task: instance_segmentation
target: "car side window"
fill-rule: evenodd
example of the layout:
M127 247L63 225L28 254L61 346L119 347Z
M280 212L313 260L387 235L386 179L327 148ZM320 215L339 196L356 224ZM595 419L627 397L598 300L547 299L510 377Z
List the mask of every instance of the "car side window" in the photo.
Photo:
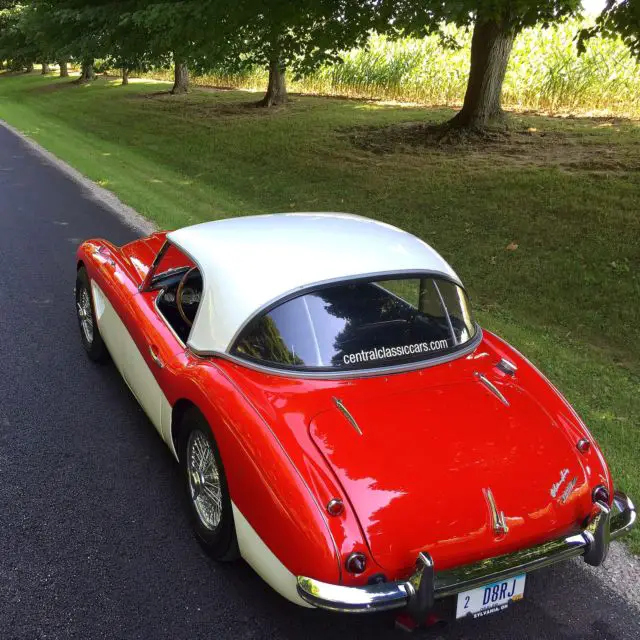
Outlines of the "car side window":
M192 260L173 245L169 245L156 266L151 283L152 290L160 290L155 302L159 313L182 342L186 343L201 300L203 285L202 276Z

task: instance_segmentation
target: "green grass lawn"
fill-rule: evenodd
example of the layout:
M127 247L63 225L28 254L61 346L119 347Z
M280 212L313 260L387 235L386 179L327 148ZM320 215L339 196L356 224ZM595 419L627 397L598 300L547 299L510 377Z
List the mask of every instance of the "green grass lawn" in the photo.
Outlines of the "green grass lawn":
M416 143L415 130L403 123L433 123L451 115L447 110L406 108L355 101L295 97L289 107L268 113L248 105L258 97L246 92L197 91L177 98L162 93L167 85L135 82L126 88L102 79L90 86L73 86L68 80L30 76L0 76L0 116L165 229L211 219L264 212L321 210L354 212L396 224L433 244L453 265L467 286L482 324L502 335L530 357L569 398L603 447L619 487L640 500L640 122L513 116L512 133L480 143L473 141L453 147L430 142ZM640 553L640 531L636 530L630 546Z

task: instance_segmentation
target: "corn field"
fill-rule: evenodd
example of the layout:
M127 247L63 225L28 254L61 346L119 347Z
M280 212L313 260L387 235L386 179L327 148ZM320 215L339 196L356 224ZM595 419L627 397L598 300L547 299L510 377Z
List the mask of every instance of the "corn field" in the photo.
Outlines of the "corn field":
M584 23L573 19L547 28L539 27L526 30L516 39L503 91L503 101L506 107L553 112L593 112L640 117L640 66L620 40L593 38L582 55L578 55L575 38ZM343 63L324 67L303 78L289 80L289 90L295 92L436 105L458 106L463 102L469 65L471 33L449 25L446 32L458 42L459 48L445 48L437 35L419 39L407 38L395 41L379 35L371 35L368 48L346 51ZM240 74L228 74L223 71L193 78L194 84L264 90L267 84L267 73L261 69L250 69Z

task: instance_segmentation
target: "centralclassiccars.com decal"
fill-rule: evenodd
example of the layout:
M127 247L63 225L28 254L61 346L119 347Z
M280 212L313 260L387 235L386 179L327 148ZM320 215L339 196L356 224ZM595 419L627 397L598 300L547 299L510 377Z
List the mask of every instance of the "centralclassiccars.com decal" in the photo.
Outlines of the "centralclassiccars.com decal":
M409 345L390 347L379 347L367 350L364 349L358 352L344 355L343 360L345 364L352 364L366 362L412 355L417 355L434 351L443 350L449 348L449 341L445 339L426 342L422 342Z

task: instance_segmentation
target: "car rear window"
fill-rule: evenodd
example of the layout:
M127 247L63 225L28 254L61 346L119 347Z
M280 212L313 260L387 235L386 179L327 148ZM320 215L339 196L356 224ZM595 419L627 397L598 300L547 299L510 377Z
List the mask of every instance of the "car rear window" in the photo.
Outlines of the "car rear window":
M290 299L251 321L240 335L232 350L232 354L268 365L298 369L335 370L369 369L420 361L452 353L473 339L477 331L465 291L457 285L445 279L428 277L359 282L329 286Z

